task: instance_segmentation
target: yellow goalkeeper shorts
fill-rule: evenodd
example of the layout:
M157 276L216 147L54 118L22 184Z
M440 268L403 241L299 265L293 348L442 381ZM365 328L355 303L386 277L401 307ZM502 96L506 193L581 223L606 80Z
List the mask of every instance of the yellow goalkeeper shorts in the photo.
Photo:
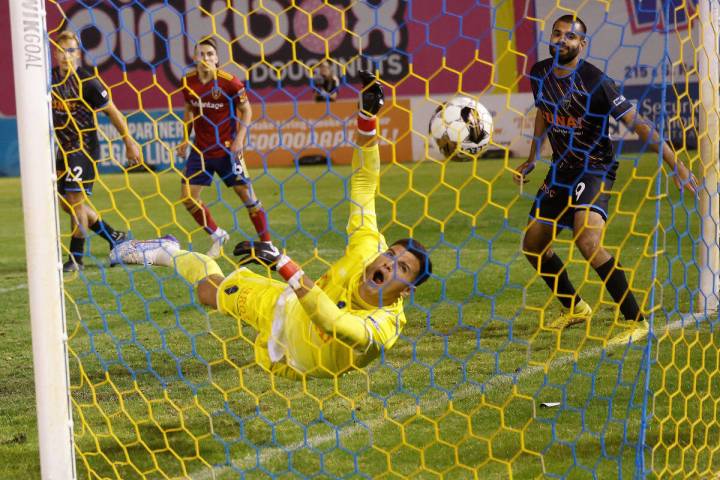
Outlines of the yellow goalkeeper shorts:
M268 352L268 341L271 335L275 308L278 298L287 285L282 282L259 275L243 267L230 274L218 287L217 304L219 311L247 324L254 328L258 333L255 342L255 357L258 364L270 370L271 364Z

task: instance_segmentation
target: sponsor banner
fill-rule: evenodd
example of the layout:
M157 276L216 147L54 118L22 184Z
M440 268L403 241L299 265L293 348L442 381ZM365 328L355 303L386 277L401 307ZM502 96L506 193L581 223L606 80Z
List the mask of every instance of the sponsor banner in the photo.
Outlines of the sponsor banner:
M646 85L626 86L623 91L624 95L635 104L639 114L659 128L660 122L664 120L664 137L669 140L676 149L685 148L689 150L694 150L698 148L698 136L700 108L692 108L691 99L698 98L698 84L694 83L670 85L665 91L663 100L663 90L660 85ZM631 132L622 124L612 122L611 127L611 134L615 140L622 140L629 143L623 146L625 150L634 151L645 148L639 141L637 135Z
M304 157L321 156L330 158L333 164L350 164L356 139L356 129L357 101L340 101L332 103L307 102L279 104L266 104L264 112L254 111L256 118L251 126L249 143L246 149L246 162L250 167L269 166L291 166ZM381 137L380 148L383 161L407 162L414 159L412 145L409 134L411 122L411 101L407 99L399 99L392 104L387 104L379 118L378 132Z
M569 0L560 6L555 0L535 0L536 18L545 19L544 29L539 32L538 60L549 57L548 48L553 19L574 11L584 20L588 30L586 58L617 82L626 86L685 82L697 82L692 64L698 42L697 33L692 30L688 15L694 15L696 0L681 3L640 0L629 0L607 3ZM666 19L663 9L668 6L670 16Z
M15 117L0 117L0 176L19 176L20 172L18 144L17 127L17 122Z
M245 160L252 167L292 166L300 158L316 156L329 157L334 164L346 164L351 161L357 106L356 101L339 101L329 104L311 102L267 104L264 109L255 108ZM442 159L441 154L428 132L430 119L440 103L451 97L443 97L432 101L425 97L413 97L399 100L384 109L379 126L381 136L393 143L380 142L383 161L419 161L427 158ZM625 87L625 95L637 105L639 113L655 124L663 117L667 120L665 134L670 136L673 144L690 149L697 148L697 110L693 110L689 100L697 95L697 83L667 89L664 104L661 87L631 86ZM510 95L475 95L493 116L494 130L491 148L507 148L514 157L528 156L535 115L532 93L517 93ZM141 145L146 163L153 169L184 168L185 160L176 156L175 151L183 136L182 112L167 113L160 109L128 116L129 131ZM106 142L106 138L117 138L117 132L104 114L98 115L101 131L101 160L98 164L99 172L118 172L120 165L125 165L125 147L122 141ZM15 118L0 118L0 176L15 176L19 174ZM636 136L619 123L611 121L610 133L614 140L623 140L623 151L637 151L640 147ZM687 87L690 96L676 96Z
M528 89L528 81L514 82L522 73L525 63L535 59L535 22L520 18L532 12L532 0L514 0L504 6L494 26L492 10L472 0L456 0L447 4L438 0L363 2L339 0L327 5L321 0L148 0L141 2L93 2L91 8L86 1L48 2L48 28L52 34L66 28L81 34L84 66L97 68L101 76L112 88L113 98L121 109L162 108L167 105L166 92L177 90L183 76L192 68L194 45L209 34L216 38L221 67L248 82L251 101L286 102L290 96L298 100L311 99L314 67L320 59L329 58L345 84L357 84L357 73L361 68L377 70L385 81L396 86L396 94L404 96L480 90L491 84L496 56L501 55L503 67L503 86ZM0 98L0 112L14 114L10 99ZM358 90L342 85L339 96L348 98L356 95ZM507 55L508 48L524 54ZM435 14L444 7L449 15ZM419 76L433 81L416 81ZM182 106L173 98L175 108ZM282 88L282 95L272 94ZM147 94L150 90L163 95ZM126 87L129 81L135 90ZM414 76L409 76L412 64Z
M144 134L150 124L158 126L177 121L167 112L182 109L182 97L177 90L179 80L191 65L193 43L215 29L218 39L234 39L231 45L220 40L219 56L229 70L249 82L249 95L256 111L275 103L303 102L312 98L312 66L327 53L339 72L344 67L347 74L340 89L340 98L356 97L357 85L351 86L359 69L375 65L389 84L393 85L395 96L425 96L439 102L458 92L484 92L480 100L495 112L496 138L501 145L509 145L514 154L522 156L531 130L523 105L528 79L523 79L509 100L499 93L509 79L516 78L539 58L546 58L552 19L574 9L588 26L588 58L622 86L625 96L638 102L639 112L655 121L666 113L674 143L696 148L691 109L697 102L695 70L685 65L697 56L693 50L698 42L689 20L695 11L696 0L672 7L671 15L666 17L659 2L648 9L646 0L627 0L610 4L570 0L560 8L554 0L515 0L494 12L471 0L443 2L433 0L366 2L337 1L334 9L317 0L147 0L142 2L93 2L90 9L86 1L48 1L48 28L53 32L66 27L82 34L85 65L97 66L117 105L125 111L150 110L130 121ZM414 111L412 141L415 160L427 156L423 137L413 132L426 132L432 101L413 98ZM0 132L1 172L11 175L18 171L14 119L11 127ZM0 55L0 66L10 72L11 51L8 2L0 4L0 30L6 55ZM170 146L154 141L145 146L149 161L161 168L174 162ZM12 74L0 78L5 95L0 96L0 116L14 117ZM647 85L676 84L676 89L667 89L665 104L660 100L662 88L647 89ZM520 52L514 69L507 52ZM613 127L613 134L630 140L622 128ZM306 144L295 131L292 144ZM346 29L338 27L342 10ZM441 7L453 15L436 15ZM275 140L269 133L265 138L269 146ZM298 10L314 11L311 18ZM687 138L680 138L684 126ZM114 144L113 151L123 148Z
M176 156L175 151L182 140L184 135L184 127L181 119L183 113L179 111L172 114L162 110L151 110L147 112L137 113L127 117L129 132L140 145L145 163L152 169L161 170L172 167L180 169L184 167L185 159ZM100 173L119 172L127 163L124 143L120 140L108 141L119 137L118 133L106 115L98 114L98 124L100 128L100 158L97 164Z
M304 157L320 156L324 158L330 158L333 164L351 164L354 143L357 108L357 101L339 101L331 104L311 102L268 104L264 110L256 109L249 133L249 141L245 151L246 164L252 168L291 166ZM183 137L184 129L181 119L182 111L171 115L161 110L154 110L146 113L128 116L128 125L130 133L142 147L145 163L153 169L160 170L173 167L181 171L185 165L185 159L177 156L175 152ZM387 106L379 119L379 126L381 157L384 161L394 160L400 162L413 161L413 151L408 133L410 122L410 100L404 99ZM117 131L106 116L100 114L101 142L101 158L97 165L100 172L118 172L126 162L124 142L117 140L110 142L104 140L118 137Z

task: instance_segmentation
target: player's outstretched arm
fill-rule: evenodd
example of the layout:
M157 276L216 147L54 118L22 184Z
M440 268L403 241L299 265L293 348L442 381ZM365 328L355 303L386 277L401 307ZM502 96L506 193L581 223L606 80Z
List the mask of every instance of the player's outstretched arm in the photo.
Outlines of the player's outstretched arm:
M107 114L111 122L123 139L126 147L126 154L128 161L128 166L131 167L142 163L142 155L138 144L132 137L129 132L128 126L125 118L111 100L104 109L103 111Z
M653 125L637 113L635 106L626 113L620 120L626 125L628 129L636 133L643 144L648 145L651 151L658 153L662 147L662 156L665 163L674 173L673 180L678 189L687 189L693 193L697 193L698 181L694 175L689 169L681 160L677 159L670 145L666 142L661 143L659 134Z
M521 185L529 182L527 175L531 173L534 170L538 156L546 136L546 133L549 125L545 118L540 110L536 110L536 114L533 137L530 147L530 151L528 156L528 160L521 164L517 168L513 173L513 179L516 184Z
M255 245L252 254L258 261L276 270L294 291L303 308L311 320L321 331L361 350L366 350L372 342L372 338L366 327L365 319L340 310L335 304L319 286L288 256L280 252L276 247L259 242ZM241 242L236 247L233 253L237 256L248 254L246 242Z
M114 126L122 137L126 147L126 158L127 156L129 166L134 166L142 163L142 154L139 146L132 136L130 135L126 119L111 100L103 110L107 115Z
M360 75L363 85L360 98L360 108L357 121L357 146L353 153L350 192L350 210L347 231L351 244L353 239L360 230L368 230L377 231L377 225L375 209L375 197L379 183L380 155L377 143L378 120L376 115L384 104L384 95L381 84L377 80L374 74L361 70Z

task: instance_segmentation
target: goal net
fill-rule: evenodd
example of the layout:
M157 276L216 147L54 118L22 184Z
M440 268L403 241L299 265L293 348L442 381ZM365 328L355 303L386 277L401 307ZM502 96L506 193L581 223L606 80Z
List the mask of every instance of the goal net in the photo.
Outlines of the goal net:
M188 159L176 152L187 130L183 79L195 68L196 44L213 37L221 69L244 82L252 113L244 155L252 185L267 214L269 235L315 280L345 253L350 192L360 69L376 69L385 89L387 106L379 113L380 182L376 197L378 230L389 240L412 236L429 248L434 268L430 279L405 299L406 324L394 345L365 367L328 378L289 379L269 371L256 358L256 331L243 321L202 306L191 285L175 269L108 264L108 244L99 233L87 232L83 270L64 275L74 448L78 478L156 479L161 478L601 478L658 476L707 477L719 470L717 400L720 396L717 307L717 6L690 2L553 2L548 0L371 2L303 0L90 2L46 1L50 49L57 48L57 35L67 29L80 38L81 63L105 88L143 154L144 165L130 167L127 148L107 110L95 110L100 136L93 191L83 199L107 224L140 240L173 234L187 251L206 253L213 239L187 208ZM608 342L624 331L622 312L568 231L555 230L553 245L577 291L593 310L592 320L560 331L549 326L564 311L522 251L532 201L552 163L550 147L544 145L529 183L518 188L512 173L530 154L536 111L531 84L531 66L547 57L555 18L574 13L588 25L582 57L616 82L618 89L699 179L698 194L674 188L675 171L627 126L605 115L619 167L609 197L601 246L617 259L651 329L646 339L617 346ZM435 110L457 94L472 98L491 111L494 127L490 144L478 157L444 158L427 128ZM215 222L231 236L217 264L227 275L237 267L232 245L257 238L258 228L241 198L216 175L200 196ZM334 102L322 94L321 61L339 78ZM63 260L72 254L67 214L61 212ZM249 266L257 274L279 277L265 267Z

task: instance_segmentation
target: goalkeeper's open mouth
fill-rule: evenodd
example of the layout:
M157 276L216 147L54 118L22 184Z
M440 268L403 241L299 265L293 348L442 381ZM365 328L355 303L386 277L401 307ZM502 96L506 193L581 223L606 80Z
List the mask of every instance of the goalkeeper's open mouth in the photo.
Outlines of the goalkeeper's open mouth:
M377 286L379 287L383 285L385 283L386 277L385 273L382 270L382 268L377 268L371 277L371 281Z

